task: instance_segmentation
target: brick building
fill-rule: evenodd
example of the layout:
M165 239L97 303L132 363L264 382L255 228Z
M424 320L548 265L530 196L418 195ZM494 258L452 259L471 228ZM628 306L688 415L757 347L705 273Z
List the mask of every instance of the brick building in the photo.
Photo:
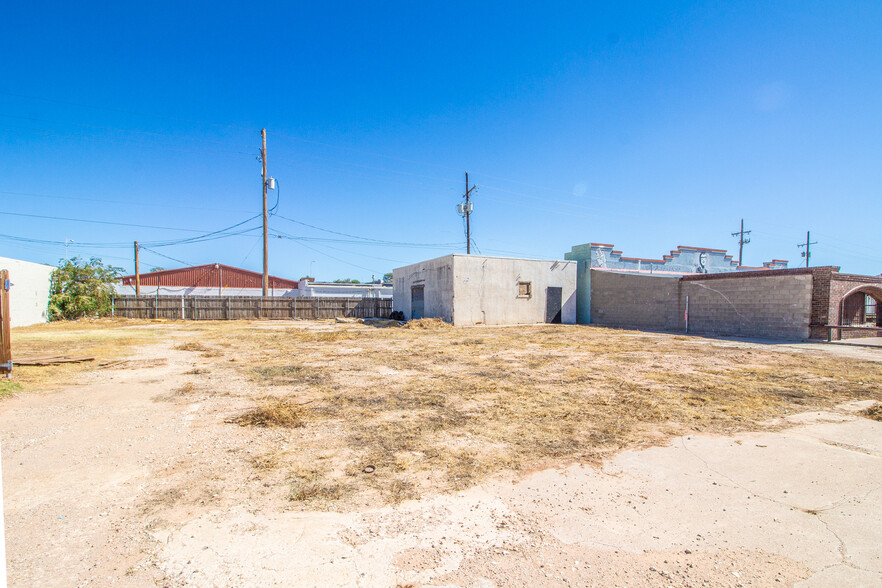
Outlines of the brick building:
M839 273L839 267L828 267L812 268L815 287L812 300L812 338L826 337L826 330L821 325L832 324L854 326L882 326L882 314L877 311L882 310L882 276L870 276ZM842 330L839 334L843 338L882 335L882 329L878 332L868 331L861 332L857 331Z

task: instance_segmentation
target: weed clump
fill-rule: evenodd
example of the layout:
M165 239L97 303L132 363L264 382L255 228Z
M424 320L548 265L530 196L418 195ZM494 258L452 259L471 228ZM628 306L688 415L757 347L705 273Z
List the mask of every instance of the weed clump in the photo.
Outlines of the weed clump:
M333 481L323 480L319 472L307 470L294 473L290 479L290 491L288 497L290 501L298 502L313 501L331 502L341 499L348 489L343 485Z
M252 369L252 379L262 383L274 386L278 386L300 384L319 384L327 379L325 372L321 369L303 365L284 365L282 366L260 366Z
M298 428L305 426L305 418L308 412L300 405L287 398L278 398L272 397L264 400L263 404L245 413L233 421L243 426Z
M176 350L196 352L206 352L210 349L201 343L192 341L177 345L173 348Z
M0 381L0 398L13 395L13 394L22 390L21 385L16 382L5 381L7 382Z
M860 412L862 415L873 420L882 421L882 403L877 403Z
M411 320L404 325L404 328L409 329L434 330L449 329L453 328L453 326L439 318L420 318L422 319Z
M196 385L192 382L187 382L174 391L179 395L184 395L193 393L196 389Z

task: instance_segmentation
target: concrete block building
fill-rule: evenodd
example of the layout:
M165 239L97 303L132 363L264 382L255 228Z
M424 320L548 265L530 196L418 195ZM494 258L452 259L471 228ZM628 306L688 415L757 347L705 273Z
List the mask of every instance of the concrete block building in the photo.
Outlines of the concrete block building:
M565 259L577 261L577 320L579 324L588 324L592 322L591 309L591 270L595 269L644 274L676 276L691 274L711 274L761 270L786 269L788 262L784 260L772 260L759 267L741 266L725 250L687 246L679 246L659 259L622 256L622 251L615 250L614 245L601 243L589 243L574 246L565 255Z
M429 318L440 318L455 325L491 325L549 323L576 323L576 263L571 261L535 260L454 254L395 269L393 273L393 310L402 312L408 319Z
M859 330L834 329L834 337L846 338L882 335L882 317L876 310L882 303L882 277L842 274L836 266L686 275L642 274L596 269L590 270L592 325L674 331L725 336L791 339L827 338L828 325L863 327Z

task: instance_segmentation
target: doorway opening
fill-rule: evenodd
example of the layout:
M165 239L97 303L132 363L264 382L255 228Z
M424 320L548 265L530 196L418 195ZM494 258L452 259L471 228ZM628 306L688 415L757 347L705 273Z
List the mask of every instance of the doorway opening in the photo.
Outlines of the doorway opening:
M411 289L411 319L415 320L423 318L424 314L424 286L413 286Z
M562 322L562 287L547 287L546 292L546 323L559 324Z

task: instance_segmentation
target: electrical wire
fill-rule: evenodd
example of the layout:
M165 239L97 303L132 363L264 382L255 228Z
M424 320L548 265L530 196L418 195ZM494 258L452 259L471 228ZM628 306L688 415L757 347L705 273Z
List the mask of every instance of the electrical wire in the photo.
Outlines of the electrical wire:
M139 249L149 251L154 254L169 260L177 262L182 264L186 266L190 266L197 265L192 263L175 258L164 254L139 244Z
M361 242L392 246L423 247L427 248L440 247L448 247L457 245L457 243L419 243L399 242L369 238L336 231L320 227L277 214L276 217L293 223L320 231L347 237L357 240Z
M325 256L329 258L344 264L371 272L374 274L380 273L380 274L384 273L378 270L358 265L339 258L324 252L320 250L305 244L301 242L297 242L302 246L315 252Z
M146 225L131 223L126 223L107 221L102 221L90 219L83 219L64 217L60 217L45 215L39 215L22 213L4 212L0 212L1 215L32 218L36 218L52 220L60 220L70 222L79 222L106 225L123 226L127 227L156 229L193 232L200 232L193 229L188 229L177 227L170 227L151 225Z
M171 205L163 203L122 201L118 200L55 195L9 191L4 191L0 190L0 194L15 196L20 196L36 198L42 198L75 201L90 202L131 206L160 207L164 209L198 210L202 211L206 210L204 206L189 206ZM242 210L222 209L213 208L214 211L236 213L242 213L247 211Z

